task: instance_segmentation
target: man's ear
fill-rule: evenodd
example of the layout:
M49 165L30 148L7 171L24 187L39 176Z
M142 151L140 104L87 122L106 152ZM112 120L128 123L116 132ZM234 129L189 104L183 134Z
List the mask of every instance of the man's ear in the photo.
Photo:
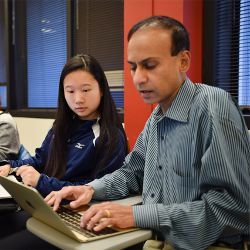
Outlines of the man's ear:
M186 73L188 70L190 66L191 56L190 52L186 50L185 51L181 51L179 55L180 59L180 72Z

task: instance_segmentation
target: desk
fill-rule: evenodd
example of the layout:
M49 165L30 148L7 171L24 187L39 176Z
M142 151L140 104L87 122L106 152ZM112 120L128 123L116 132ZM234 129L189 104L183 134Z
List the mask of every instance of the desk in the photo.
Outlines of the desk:
M151 238L152 234L151 230L140 230L127 233L98 240L92 242L84 243L80 243L61 233L49 226L34 218L29 218L26 224L28 230L39 237L53 245L61 249L74 250L87 250L91 249L100 250L114 250L123 249L137 244ZM113 201L118 203L123 204L131 205L139 203L142 199L138 196L129 198L115 201Z
M89 249L98 250L114 250L123 249L130 246L135 245L139 243L151 238L152 235L151 230L140 230L123 234L102 239L91 242L85 243L81 243L74 240L54 229L43 223L39 221L34 218L30 218L27 222L27 227L29 231L46 241L55 246L61 249L72 250L91 250Z

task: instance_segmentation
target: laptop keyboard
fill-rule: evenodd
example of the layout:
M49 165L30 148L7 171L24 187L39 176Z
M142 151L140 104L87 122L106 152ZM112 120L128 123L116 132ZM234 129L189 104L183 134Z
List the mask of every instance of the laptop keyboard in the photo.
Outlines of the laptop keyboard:
M81 214L78 213L73 211L72 210L61 206L57 211L58 214L65 223L74 230L88 238L104 235L114 233L118 231L108 227L98 232L88 230L80 227L80 222Z

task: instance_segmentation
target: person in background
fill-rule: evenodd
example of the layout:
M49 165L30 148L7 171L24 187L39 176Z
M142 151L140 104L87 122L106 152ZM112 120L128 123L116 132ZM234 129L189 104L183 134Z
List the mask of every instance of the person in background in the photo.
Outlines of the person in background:
M135 193L142 193L142 204L131 206L116 204L112 202L105 202L91 206L82 216L80 226L98 231L110 225L117 226L121 228L136 227L152 229L157 236L158 240L145 242L144 249L176 249L199 250L206 249L213 244L225 244L229 249L242 247L243 237L249 237L250 193L250 144L247 128L238 106L234 102L229 94L220 89L203 84L195 84L186 76L190 63L189 35L186 29L178 20L165 16L153 16L139 22L133 26L128 35L128 59L134 84L140 95L146 103L151 104L158 103L138 138L134 148L126 158L122 167L111 174L91 182L84 186L67 187L58 192L53 192L44 199L56 210L62 199L72 200L69 205L74 208L87 203L92 199L103 200L119 199Z
M108 83L103 70L97 60L93 57L89 55L77 55L70 59L65 65L61 73L58 98L58 107L55 121L52 127L49 131L41 147L36 150L36 155L25 160L11 160L5 165L0 168L0 175L6 176L15 170L17 176L21 176L22 180L25 184L36 188L41 194L45 196L54 190L60 190L63 186L84 184L96 178L99 178L108 173L112 172L121 166L128 151L128 146L126 136L122 124L119 119L117 111L109 89Z
M13 117L8 112L4 112L1 108L1 97L0 100L0 161L6 160L9 159L17 159L19 151L20 145L19 135L18 132L16 123Z

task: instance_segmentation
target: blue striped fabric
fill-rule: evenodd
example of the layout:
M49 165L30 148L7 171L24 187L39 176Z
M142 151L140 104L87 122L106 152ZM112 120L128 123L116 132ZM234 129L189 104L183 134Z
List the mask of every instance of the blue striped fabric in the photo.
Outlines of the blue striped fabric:
M249 235L250 197L250 142L246 126L238 108L232 100L229 94L220 89L201 84L194 84L188 79L184 83L168 111L164 115L158 105L151 115L138 139L132 152L127 156L123 167L115 172L91 183L95 191L95 199L117 199L132 193L142 192L143 205L134 206L133 210L136 226L153 229L160 234L163 238L177 249L201 250L206 248L218 239L229 240L237 242L242 234Z

